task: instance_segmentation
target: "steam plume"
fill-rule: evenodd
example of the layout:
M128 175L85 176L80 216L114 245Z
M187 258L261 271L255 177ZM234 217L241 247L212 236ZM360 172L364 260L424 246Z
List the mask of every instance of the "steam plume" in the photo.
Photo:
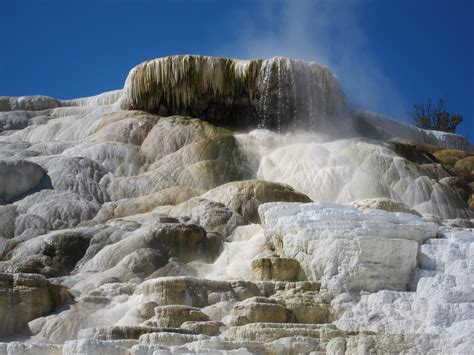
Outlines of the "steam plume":
M239 32L237 43L223 50L230 55L245 58L266 58L276 56L286 56L305 60L316 61L328 67L338 76L349 100L355 107L390 115L399 118L406 117L406 112L402 97L392 82L383 72L377 62L376 53L371 52L369 42L360 24L363 20L362 8L366 0L296 0L268 1L262 0L254 14L247 14L236 28Z

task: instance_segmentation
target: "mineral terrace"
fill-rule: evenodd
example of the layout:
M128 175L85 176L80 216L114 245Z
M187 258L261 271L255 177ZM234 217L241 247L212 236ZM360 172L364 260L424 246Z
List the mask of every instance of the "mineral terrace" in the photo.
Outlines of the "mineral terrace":
M366 354L403 353L416 354L468 354L474 350L474 149L461 135L422 130L373 113L353 110L347 103L342 88L327 67L285 58L246 61L196 56L175 56L144 62L131 70L123 89L88 98L61 100L43 96L0 98L0 328L0 354L285 354Z

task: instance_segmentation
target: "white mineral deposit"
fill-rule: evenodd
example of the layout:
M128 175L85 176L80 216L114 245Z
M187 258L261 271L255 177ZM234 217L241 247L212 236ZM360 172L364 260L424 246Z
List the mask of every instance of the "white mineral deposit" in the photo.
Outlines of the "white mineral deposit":
M291 354L374 354L397 353L420 354L469 354L474 348L474 216L468 202L473 192L460 173L474 152L466 138L455 134L424 130L380 115L353 109L331 70L316 63L280 57L250 60L181 55L150 60L131 69L122 89L87 98L63 100L42 96L0 97L0 340L0 354Z

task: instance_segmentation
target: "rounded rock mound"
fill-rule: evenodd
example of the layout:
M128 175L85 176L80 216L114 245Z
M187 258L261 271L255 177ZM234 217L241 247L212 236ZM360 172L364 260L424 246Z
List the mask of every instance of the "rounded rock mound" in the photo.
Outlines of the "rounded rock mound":
M260 223L260 219L258 213L258 208L261 204L271 202L301 202L305 203L313 201L308 196L302 193L295 191L291 186L284 184L266 181L256 180L231 182L217 187L205 193L202 197L209 200L221 203L242 215L247 221L255 223Z
M8 202L37 187L45 175L45 171L39 165L29 161L23 160L0 160L0 199Z

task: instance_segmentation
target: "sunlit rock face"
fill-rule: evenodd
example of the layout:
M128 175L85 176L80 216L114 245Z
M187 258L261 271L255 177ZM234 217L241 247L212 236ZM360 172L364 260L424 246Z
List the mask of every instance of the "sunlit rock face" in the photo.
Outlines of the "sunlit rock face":
M260 354L361 353L469 353L474 346L472 289L474 238L472 214L474 179L470 146L461 136L425 131L378 116L352 111L346 103L340 86L326 67L285 58L246 61L195 56L173 56L143 63L130 71L124 89L76 100L62 100L41 96L0 98L0 342L0 354L91 354L256 353Z
M473 147L465 137L453 133L431 130L425 130L390 118L379 114L363 111L356 111L352 113L355 120L354 126L360 127L363 132L365 130L369 137L378 139L401 138L438 146L444 148L466 150L474 151Z
M337 119L337 125L342 126L347 125L348 110L342 90L336 79L329 70L317 64L277 57L266 60L241 60L196 56L173 56L145 62L134 68L127 78L120 104L123 109L142 110L168 116L176 114L197 117L218 125L240 128L262 127L280 130L292 127L307 127L323 129L329 128L332 119Z
M473 347L472 333L474 309L474 302L472 280L473 250L473 231L441 229L440 238L429 240L418 249L419 268L415 274L415 285L412 292L405 293L390 291L382 291L362 297L361 301L352 310L345 313L336 323L341 329L352 330L364 328L375 332L402 333L451 334L454 353L469 353Z
M337 294L346 291L350 292L362 290L372 292L384 289L395 290L406 290L412 273L416 265L418 243L430 238L435 238L439 227L431 222L424 222L418 216L402 213L389 213L379 210L372 210L360 212L355 208L323 203L301 204L291 204L275 203L262 205L259 210L264 230L278 255L298 260L308 279L322 282L324 287Z
M383 197L403 202L420 213L438 215L444 218L471 218L466 202L452 189L443 184L438 177L426 172L426 165L414 163L396 153L388 143L363 139L348 139L322 143L314 142L288 144L262 156L257 173L257 178L288 184L305 193L314 200L345 203L360 199L377 198Z
M258 206L264 203L276 201L295 202L309 202L312 200L305 195L298 192L286 185L264 181L254 180L248 180L250 181L233 182L222 185L205 193L203 198L222 203L242 215L248 221L254 223L259 223L260 221L258 214Z
M334 323L341 329L348 331L368 330L376 333L399 334L418 334L449 335L453 342L451 351L458 353L466 352L472 344L472 332L474 304L472 281L472 267L474 236L472 229L468 230L444 228L412 214L386 212L379 210L360 211L352 207L323 203L301 204L271 203L262 205L259 209L264 231L279 256L298 260L308 279L321 281L321 288L335 295L332 304L336 312L342 312L342 316ZM355 301L354 307L348 305Z

